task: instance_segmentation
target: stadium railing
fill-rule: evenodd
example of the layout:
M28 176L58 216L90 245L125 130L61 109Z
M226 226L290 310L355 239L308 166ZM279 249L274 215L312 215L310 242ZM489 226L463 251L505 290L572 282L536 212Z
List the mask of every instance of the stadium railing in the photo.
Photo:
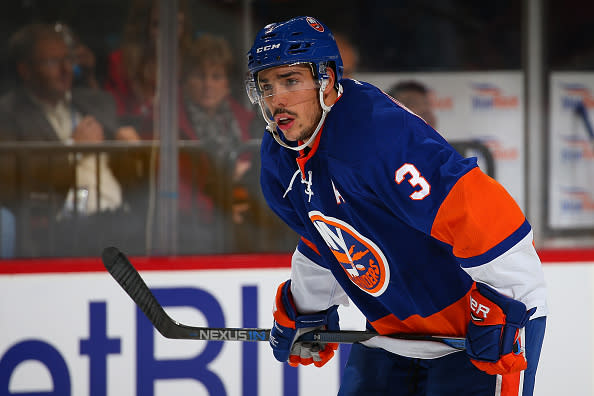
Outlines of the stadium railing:
M14 257L98 256L105 246L112 245L119 246L131 255L150 255L154 228L159 226L154 213L159 210L159 189L157 182L159 143L155 142L126 143L122 142L106 142L101 144L69 145L45 142L0 143L0 207L11 212L15 220L15 229L0 228L0 234L14 233L13 238L0 238L0 242L8 240L15 240ZM266 205L259 187L259 138L244 143L232 152L219 152L198 142L179 141L179 187L178 244L173 251L179 254L250 253L259 252L289 252L294 249L298 236L278 219ZM97 193L100 207L100 185L99 156L103 152L109 156L113 171L122 188L123 204L118 209L97 211L89 215L82 210L84 196L73 192L67 200L68 191L77 192L82 187L76 184L75 169L78 160L84 155L94 155L96 163ZM489 148L477 141L453 141L451 145L464 156L478 156L484 172L495 177L495 164ZM252 163L252 167L241 180L232 181L233 169L238 158L248 158ZM240 222L236 221L233 215L237 202L248 204Z

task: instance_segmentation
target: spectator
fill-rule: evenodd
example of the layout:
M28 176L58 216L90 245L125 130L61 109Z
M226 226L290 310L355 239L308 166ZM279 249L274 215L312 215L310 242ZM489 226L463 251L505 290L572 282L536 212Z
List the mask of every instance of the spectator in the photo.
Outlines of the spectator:
M428 123L432 128L437 128L437 122L436 117L433 111L429 95L429 89L423 84L414 80L409 80L397 83L390 88L387 93L392 97L397 100Z
M96 89L101 88L95 74L96 59L95 55L87 45L81 41L80 37L66 24L59 22L54 25L55 30L63 34L64 40L68 46L73 56L73 86L78 87L86 87Z
M52 24L29 24L17 31L10 39L10 46L22 85L10 91L0 98L0 141L40 141L70 143L98 143L108 139L116 139L128 141L139 140L136 135L118 128L113 100L110 95L97 90L86 88L73 88L73 57L61 31L57 31ZM77 193L79 207L88 214L98 211L118 208L122 203L122 189L109 167L108 157L102 153L97 161L95 155L82 155L75 161L68 156L52 155L52 161L45 158L27 158L27 183L35 188L57 193L67 209L73 202L63 201L68 189L72 198L74 185L86 189ZM3 198L13 207L19 204L15 189L3 192ZM97 195L97 164L99 164L100 182L99 190L102 195ZM15 175L7 175L8 169L3 169L3 178L10 179ZM48 197L47 201L54 201L54 197Z
M343 78L354 78L354 73L357 71L359 62L359 54L357 49L352 43L350 39L344 34L336 32L334 33L334 37L343 61L344 72L343 73Z
M96 76L96 59L95 55L91 50L70 27L66 24L59 22L54 25L54 29L63 35L65 41L71 51L73 62L73 87L83 87L95 89L100 89L100 85ZM122 126L117 130L123 140L138 140L137 132L132 126Z
M242 143L250 139L255 119L253 112L245 108L231 96L230 79L233 68L233 56L229 43L222 37L206 34L197 39L186 54L182 66L182 100L180 122L180 139L198 140L204 142L210 154L210 165L225 170L232 154L239 150ZM232 222L236 224L246 223L252 195L247 191L252 187L257 187L257 171L252 172L252 156L243 154L238 156L235 165L226 176L234 185L233 194L234 202L231 208ZM218 195L216 191L217 180L205 185L209 176L218 172L204 172L198 183L211 198L215 207L221 207L221 201L227 199ZM180 186L180 197L187 195L189 170L184 162L180 162L181 181Z
M145 137L152 137L153 100L155 95L157 75L157 41L159 25L159 0L132 0L128 20L124 29L122 42L120 48L111 53L108 58L108 74L105 87L115 98L117 107L117 114L125 124L133 126ZM189 6L187 0L179 0L178 33L180 55L185 53L190 45L192 40Z
M230 76L233 66L233 58L230 46L224 38L211 35L204 35L196 40L185 58L183 66L183 105L189 123L188 127L182 125L181 139L197 139L205 142L218 152L225 153L237 150L239 145L250 138L250 128L255 117L252 111L245 108L231 96L230 82ZM250 165L248 160L241 158L233 175L233 180L238 180L246 172Z

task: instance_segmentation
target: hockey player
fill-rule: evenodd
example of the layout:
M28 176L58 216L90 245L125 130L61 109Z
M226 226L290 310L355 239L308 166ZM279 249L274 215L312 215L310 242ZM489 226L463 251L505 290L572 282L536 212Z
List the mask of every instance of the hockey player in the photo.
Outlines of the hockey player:
M304 364L324 365L333 355L337 345L293 342L302 334L317 328L338 329L337 305L348 303L349 297L366 317L368 327L382 335L396 333L416 333L467 337L465 353L434 342L394 340L383 335L352 347L338 395L520 395L531 395L545 327L545 287L541 264L533 246L531 226L506 189L478 169L475 158L463 158L429 125L377 88L361 81L342 79L342 61L329 27L309 16L268 25L259 32L248 54L247 92L253 103L259 104L270 134L265 134L262 143L261 185L269 207L302 237L292 257L291 278L278 287L273 314L274 320L270 341L276 359L293 365Z

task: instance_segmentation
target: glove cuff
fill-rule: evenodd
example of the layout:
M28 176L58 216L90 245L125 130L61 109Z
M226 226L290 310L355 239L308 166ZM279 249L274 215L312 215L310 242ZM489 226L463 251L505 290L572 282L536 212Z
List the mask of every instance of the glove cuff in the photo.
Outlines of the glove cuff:
M471 292L471 315L478 317L478 322L485 322L483 323L478 323L474 321L477 325L482 324L487 325L500 324L504 323L519 328L524 327L535 310L527 311L525 304L519 301L504 295L487 285L482 283L476 283L476 289Z
M327 328L339 328L338 319L338 311L337 313L338 306L336 305L331 307L326 310L317 313L300 315L295 318L296 328L311 328L316 327L327 326Z
M297 316L294 302L290 290L291 281L288 280L278 286L273 309L273 316L275 321L282 326L292 329L296 329L296 325L295 321Z

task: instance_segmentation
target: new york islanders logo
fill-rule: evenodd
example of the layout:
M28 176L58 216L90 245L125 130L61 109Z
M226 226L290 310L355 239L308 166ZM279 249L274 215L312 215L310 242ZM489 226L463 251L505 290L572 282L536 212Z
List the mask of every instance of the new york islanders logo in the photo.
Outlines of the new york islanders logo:
M324 28L316 19L311 17L307 17L306 19L309 25L314 29L320 32L324 32L325 29Z
M362 290L375 297L381 295L387 287L390 277L388 263L383 253L375 243L362 235L350 225L341 220L324 215L318 211L312 211L308 213L312 222L352 282Z

